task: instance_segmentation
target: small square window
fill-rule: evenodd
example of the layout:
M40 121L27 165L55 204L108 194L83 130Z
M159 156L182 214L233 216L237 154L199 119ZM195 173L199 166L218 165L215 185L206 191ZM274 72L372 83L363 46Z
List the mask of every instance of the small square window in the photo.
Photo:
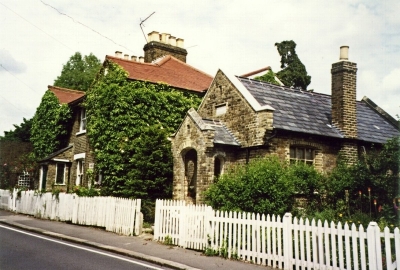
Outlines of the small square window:
M222 104L215 107L215 112L216 116L222 115L226 113L227 109L227 105L226 104Z

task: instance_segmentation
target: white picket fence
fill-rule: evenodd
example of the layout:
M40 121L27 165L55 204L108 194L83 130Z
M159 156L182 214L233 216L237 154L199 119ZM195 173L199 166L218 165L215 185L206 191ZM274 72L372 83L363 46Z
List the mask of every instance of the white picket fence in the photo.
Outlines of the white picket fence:
M19 196L16 189L12 192L5 190L0 190L0 198L1 203L0 208L45 219L64 221L69 221L74 224L103 227L107 230L124 235L138 235L142 232L143 216L141 212L141 199L134 200L112 197L80 197L75 194L59 193L58 198L50 193L38 193L34 191L22 191Z
M336 269L389 270L400 269L397 263L400 259L400 236L399 229L395 228L392 234L387 227L382 233L375 222L371 222L366 230L361 226L344 224L324 223L294 218L289 212L283 217L248 213L226 212L214 211L211 207L203 205L187 205L182 201L157 200L154 230L154 239L160 241L171 240L174 245L197 250L204 250L209 249L217 251L223 256L240 259L262 265L266 265L282 269Z

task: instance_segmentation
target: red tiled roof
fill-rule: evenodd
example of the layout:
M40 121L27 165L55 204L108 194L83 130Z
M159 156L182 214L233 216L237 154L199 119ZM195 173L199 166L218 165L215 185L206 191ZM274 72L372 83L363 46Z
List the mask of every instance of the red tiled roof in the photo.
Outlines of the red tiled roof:
M169 55L157 60L152 63L142 63L106 55L106 58L119 65L128 72L129 79L147 81L154 83L163 82L173 87L198 92L202 92L208 89L213 79L211 76Z
M85 95L85 92L81 91L64 88L48 85L48 90L52 91L56 96L61 104L68 104L73 102L81 98Z

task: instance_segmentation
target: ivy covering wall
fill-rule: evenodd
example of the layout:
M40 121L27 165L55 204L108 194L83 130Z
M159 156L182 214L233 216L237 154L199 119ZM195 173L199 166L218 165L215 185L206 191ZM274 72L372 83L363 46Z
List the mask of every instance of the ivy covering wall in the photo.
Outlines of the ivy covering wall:
M32 121L31 133L31 137L30 139L33 145L33 150L35 158L39 160L56 151L65 146L67 142L68 128L67 130L68 124L71 118L71 111L67 104L60 104L58 99L52 91L47 91L43 96L40 104L36 111Z
M192 107L197 108L201 100L197 95L191 94L174 89L163 83L155 84L139 81L131 81L127 79L127 73L117 65L111 62L106 62L93 86L87 93L85 104L88 120L87 133L96 158L96 171L103 175L102 186L102 194L108 195L146 199L167 198L171 196L172 188L172 161L171 144L167 137L176 131L187 111Z

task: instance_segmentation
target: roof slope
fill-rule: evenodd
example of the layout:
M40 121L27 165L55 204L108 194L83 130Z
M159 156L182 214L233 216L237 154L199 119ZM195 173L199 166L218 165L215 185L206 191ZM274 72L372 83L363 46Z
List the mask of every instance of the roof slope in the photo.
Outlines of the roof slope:
M162 82L176 88L198 92L202 92L207 90L211 83L213 78L209 75L169 55L161 58L151 63L143 63L120 58L106 55L106 58L119 65L129 73L129 79L147 81L154 83Z
M85 94L85 92L71 89L58 87L49 85L48 88L48 90L52 91L56 96L61 104L70 104L78 100L84 96Z
M246 78L237 77L241 84L245 87L261 106L269 105L275 109L274 113L273 124L275 128L285 130L305 133L338 138L342 138L343 134L336 127L331 124L331 96L323 94L282 87L259 81ZM384 143L389 139L399 135L399 131L388 121L364 102L357 101L357 119L358 139L365 141L379 143Z

